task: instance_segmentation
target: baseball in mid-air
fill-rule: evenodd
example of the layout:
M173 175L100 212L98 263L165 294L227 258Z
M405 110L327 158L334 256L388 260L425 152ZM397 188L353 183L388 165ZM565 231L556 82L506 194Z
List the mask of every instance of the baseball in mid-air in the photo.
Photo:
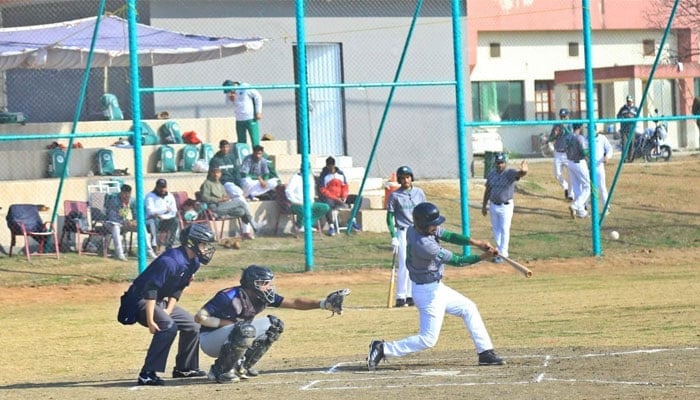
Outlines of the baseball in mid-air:
M620 236L619 232L618 232L614 230L609 233L609 237L613 240L618 240Z

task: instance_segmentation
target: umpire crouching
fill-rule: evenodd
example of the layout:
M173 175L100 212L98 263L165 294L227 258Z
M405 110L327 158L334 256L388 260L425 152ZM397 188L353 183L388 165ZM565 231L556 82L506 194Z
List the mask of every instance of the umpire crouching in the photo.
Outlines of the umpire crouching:
M138 310L135 321L148 328L153 337L137 380L138 385L160 386L165 383L156 372L164 372L169 351L179 330L180 335L173 378L183 378L205 376L206 372L199 370L199 333L200 325L194 321L194 317L184 309L177 305L184 288L188 286L201 264L208 264L212 258L215 250L213 246L214 232L205 225L193 224L182 230L180 238L181 246L166 250L156 259L137 277L129 288L125 296L133 299L134 311Z

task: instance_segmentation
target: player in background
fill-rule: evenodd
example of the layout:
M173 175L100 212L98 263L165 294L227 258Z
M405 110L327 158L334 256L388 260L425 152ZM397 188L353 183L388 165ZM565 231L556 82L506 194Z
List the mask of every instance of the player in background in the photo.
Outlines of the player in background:
M444 265L462 266L498 255L498 251L490 243L447 231L441 226L445 219L434 204L425 202L417 205L413 211L414 224L407 229L408 254L407 265L412 283L414 300L419 313L419 334L395 341L372 340L367 358L368 371L373 371L385 357L400 357L434 347L437 343L445 314L453 315L462 319L471 336L477 352L479 365L501 365L506 363L493 351L493 345L476 305L473 301L443 283ZM483 251L482 256L472 255L459 256L440 246L439 240L459 245L474 245Z
M606 136L596 131L595 141L596 147L596 155L597 159L595 163L595 168L598 184L598 191L601 203L601 210L607 202L608 196L608 191L606 185L606 174L605 167L607 163L613 155L613 148ZM607 212L611 211L609 206Z
M571 192L571 185L570 172L567 171L567 175L565 178L563 173L564 169L568 169L568 161L566 155L566 138L571 134L572 130L571 125L564 122L569 119L569 110L563 107L559 112L559 117L563 122L553 126L548 139L549 142L553 142L554 150L553 172L556 179L564 191L564 198L573 201L573 195Z
M509 247L510 231L514 208L514 203L515 183L528 173L528 165L526 160L521 161L520 169L506 168L506 163L507 159L504 153L497 153L495 157L495 164L496 168L487 175L482 207L482 215L486 216L490 212L490 217L494 238L500 255L493 258L494 263L503 263L501 256L509 257Z
M412 213L415 206L426 201L426 197L423 190L413 185L414 176L411 168L407 166L400 166L395 173L400 187L391 193L387 206L386 222L391 236L391 242L393 253L397 256L398 264L396 286L396 307L413 306L412 291L409 274L406 268L406 231L413 223Z
M584 138L581 124L574 124L574 133L568 138L566 150L574 195L574 201L569 207L571 218L585 218L588 214L586 210L591 188L590 183L589 171L587 163L588 150L585 138Z

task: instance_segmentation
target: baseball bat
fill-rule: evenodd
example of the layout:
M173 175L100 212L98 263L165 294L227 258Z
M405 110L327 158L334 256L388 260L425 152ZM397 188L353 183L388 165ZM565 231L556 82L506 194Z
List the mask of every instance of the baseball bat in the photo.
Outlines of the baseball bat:
M396 253L393 253L392 260L391 268L392 268L391 272L391 276L388 295L387 302L387 308L392 308L394 303L395 282L396 276Z
M523 265L507 257L503 256L501 256L509 265L519 272L523 274L526 278L530 278L532 275L532 271Z

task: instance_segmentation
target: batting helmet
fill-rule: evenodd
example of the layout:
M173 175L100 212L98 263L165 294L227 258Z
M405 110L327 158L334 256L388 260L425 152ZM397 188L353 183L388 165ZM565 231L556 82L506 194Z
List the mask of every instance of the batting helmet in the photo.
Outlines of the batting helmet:
M500 153L496 153L494 160L495 163L505 163L507 160L505 153L499 152Z
M445 217L440 215L440 212L438 208L435 204L429 202L425 202L417 205L413 210L413 221L416 228L423 230L427 229L430 226L437 226L445 222Z
M180 238L180 242L185 246L193 251L198 257L200 262L205 265L209 263L214 255L215 249L212 243L215 242L214 232L208 226L200 224L191 224L181 231ZM200 248L200 242L206 245L204 249Z
M267 267L255 265L251 265L243 270L240 282L242 287L253 290L257 298L270 304L274 301L276 293L275 288L271 283L274 278L273 272ZM268 286L268 289L261 289L262 286Z
M227 87L233 87L235 84L235 82L231 80L228 79L223 82L222 86ZM224 94L227 94L233 91L233 89L224 89Z
M561 108L559 112L560 117L563 117L568 116L569 112L570 111L566 108Z
M402 166L397 169L396 174L396 178L399 179L402 177L406 176L410 176L413 181L414 177L413 172L411 168L407 166Z

